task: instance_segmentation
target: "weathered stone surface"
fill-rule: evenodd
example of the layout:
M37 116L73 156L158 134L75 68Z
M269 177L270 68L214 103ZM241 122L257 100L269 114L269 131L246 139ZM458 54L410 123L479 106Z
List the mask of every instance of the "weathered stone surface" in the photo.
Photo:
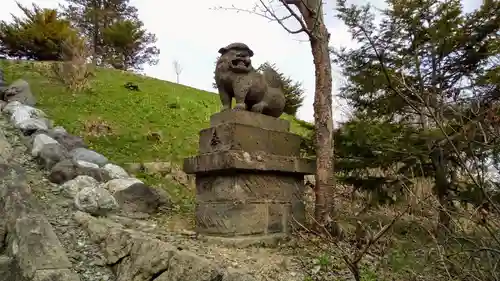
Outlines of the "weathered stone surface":
M97 164L86 161L80 160L76 160L77 165L81 167L88 168L97 169L99 168L99 164L98 166Z
M117 165L110 163L109 163L105 165L104 164L103 169L107 171L111 178L116 179L125 178L129 178L129 176L127 172L121 167Z
M37 270L52 269L66 269L72 267L57 237L48 221L41 215L29 215L31 216L20 217L16 220L15 229L14 245L11 250L19 264L19 266L27 276L33 276Z
M31 153L31 155L36 157L37 156L38 156L43 147L48 144L58 144L58 142L52 138L47 135L43 134L37 134L34 138Z
M100 166L103 166L108 163L108 159L104 156L92 150L87 149L85 148L79 147L70 151L70 153L74 160L77 161L79 160L88 162L96 164Z
M4 91L3 98L6 102L18 101L27 105L33 106L36 104L36 100L31 91L29 83L27 81L20 79L13 81Z
M11 145L6 138L5 134L4 133L0 131L0 163L4 163L7 164L10 160L12 156L13 150L12 146Z
M146 185L142 183L135 183L124 189L118 191L113 194L120 206L123 211L128 212L137 212L151 214L157 212L159 207L169 204L170 206L171 202L170 199L165 194L154 188L150 186Z
M226 111L213 114L210 118L210 123L211 127L217 126L217 125L230 123L231 124L240 124L253 126L269 130L285 132L289 132L290 128L290 122L286 120L272 117L261 114L256 113L247 111Z
M84 140L80 137L72 135L68 133L62 127L56 130L55 128L47 132L47 134L56 140L64 147L69 151L71 151L77 148L85 148L89 147L84 143Z
M0 281L22 281L21 277L22 279L21 273L17 267L13 258L6 256L0 256Z
M100 182L105 182L111 179L107 172L102 169L82 166L77 163L71 159L65 159L54 166L51 170L49 176L49 180L54 183L61 184L74 178L79 175L87 175L92 177Z
M146 237L144 233L121 229L120 225L114 224L104 218L95 218L83 213L77 213L74 218L84 227L95 242L100 245L108 264L113 265L117 276L117 281L142 281L146 280L165 281L177 280L188 281L257 281L253 277L235 270L227 271L220 268L215 263L186 250L179 250L171 244L155 239Z
M196 231L202 234L224 236L247 235L258 235L276 233L288 233L288 220L291 213L291 204L259 202L198 202L196 208L195 216L196 226Z
M75 198L79 191L85 188L96 188L99 186L99 182L92 177L84 175L80 175L71 180L68 181L61 185L60 188L62 192L63 195L69 198Z
M30 135L39 130L48 130L51 126L51 121L45 118L29 118L29 119L22 121L19 123L15 124L15 127L21 130L21 132L25 135Z
M291 157L275 155L258 152L254 153L250 153L243 151L226 151L200 155L184 159L184 171L189 174L192 173L200 173L213 172L227 170L246 170L257 171L280 172L303 174L312 174L315 170L315 161L296 157Z
M8 115L12 115L13 113L18 107L23 106L22 103L21 103L17 101L13 101L8 103L2 108L2 112Z
M45 118L46 114L41 110L28 105L22 104L16 101L8 103L4 109L4 112L10 114L10 121L15 125L27 120L31 118Z
M180 280L187 281L205 281L222 280L224 274L221 269L209 261L189 252L174 252L168 263L168 269L155 280L160 281Z
M256 152L260 151L277 155L290 156L299 156L300 151L301 137L292 133L275 131L268 130L257 127L247 125L226 123L200 131L199 150L201 154L220 151L235 150L240 150L248 152Z
M262 200L267 200L271 202L291 203L292 207L292 214L295 219L301 223L305 221L305 207L303 199L305 188L302 175L293 176L288 174L248 173L243 174L223 175L216 175L212 176L206 175L199 175L196 179L196 193L198 202L252 202Z
M113 179L105 183L103 187L104 188L108 190L113 194L119 191L126 189L132 185L138 183L143 183L143 182L136 178L126 178L122 179Z
M48 269L46 270L40 270L36 272L32 280L33 281L80 281L80 279L76 273L68 269Z
M105 189L98 187L92 186L81 188L81 190L76 194L74 201L76 207L80 210L95 215L105 215L110 212L114 210L118 209L118 205L114 197Z
M44 145L38 154L38 158L40 163L42 164L45 169L50 169L55 165L61 161L68 158L69 154L67 150L58 143L50 143Z
M220 202L227 201L232 202L237 201L242 202L249 201L268 200L274 202L289 202L294 196L298 198L303 190L302 178L299 174L296 178L287 175L261 174L244 173L246 174L220 175L211 176L209 175L201 175L196 178L196 192L198 201L209 202Z

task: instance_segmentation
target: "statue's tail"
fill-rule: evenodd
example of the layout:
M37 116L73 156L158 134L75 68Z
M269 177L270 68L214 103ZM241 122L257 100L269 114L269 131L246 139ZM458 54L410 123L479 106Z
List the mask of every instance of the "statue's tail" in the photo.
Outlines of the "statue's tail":
M268 67L262 71L265 80L269 87L282 89L284 85L283 84L279 74L273 69L270 67Z

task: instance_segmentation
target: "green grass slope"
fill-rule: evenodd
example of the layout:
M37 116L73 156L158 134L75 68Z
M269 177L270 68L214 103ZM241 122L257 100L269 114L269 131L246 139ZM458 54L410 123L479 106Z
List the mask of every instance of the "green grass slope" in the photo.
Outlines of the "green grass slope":
M38 107L44 110L57 125L62 125L73 134L82 136L92 148L119 164L143 161L170 161L180 164L183 158L197 154L198 131L209 126L210 115L220 110L219 96L212 93L157 79L110 69L97 69L95 78L91 82L92 91L73 96L62 85L50 80L38 63L26 62L17 62L2 60L0 65L8 82L21 78L29 82L33 92L38 100ZM291 121L292 131L302 135L306 132L293 117L284 115L283 118ZM123 85L127 82L133 82L139 85L140 92L127 90ZM153 132L159 134L160 140L147 137ZM96 132L92 127L108 128L103 132Z

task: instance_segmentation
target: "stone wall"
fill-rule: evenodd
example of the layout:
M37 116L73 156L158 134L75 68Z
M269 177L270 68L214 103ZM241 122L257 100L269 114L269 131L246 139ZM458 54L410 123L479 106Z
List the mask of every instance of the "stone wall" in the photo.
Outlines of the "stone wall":
M104 217L114 214L130 217L153 214L171 204L168 195L130 175L121 167L110 162L108 158L89 148L80 137L70 134L62 127L54 127L52 122L42 110L35 108L36 101L27 82L19 79L1 91L0 108L3 114L0 120L18 132L15 140L22 141L24 150L13 154L13 145L4 137L0 136L0 209L2 213L0 220L0 280L17 281L96 280L87 273L92 271L79 270L75 272L75 262L66 255L67 249L80 241L61 242L57 235L67 235L64 231L54 231L54 224L72 224L68 222L59 222L59 216L54 216L49 220L43 215L55 206L41 206L40 199L52 192L63 202L70 202L69 210L78 210L75 215L69 214L101 249L106 265L113 270L114 276L105 277L101 280L146 281L167 281L171 280L198 281L220 280L229 281L256 280L242 273L221 268L215 263L143 233L118 227ZM47 185L39 186L27 180L26 173L21 166L25 161L36 161L38 171L31 171L45 176L56 190L44 190ZM24 157L24 161L18 161L17 157ZM32 196L35 189L39 197ZM86 253L90 256L98 254Z

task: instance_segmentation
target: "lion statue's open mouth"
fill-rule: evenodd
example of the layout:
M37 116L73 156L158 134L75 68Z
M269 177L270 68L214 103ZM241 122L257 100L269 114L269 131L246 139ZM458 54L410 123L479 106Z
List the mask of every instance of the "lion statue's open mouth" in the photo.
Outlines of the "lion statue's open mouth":
M251 61L249 59L245 58L237 58L232 60L231 59L231 64L232 68L235 68L244 70L248 70L251 65Z

